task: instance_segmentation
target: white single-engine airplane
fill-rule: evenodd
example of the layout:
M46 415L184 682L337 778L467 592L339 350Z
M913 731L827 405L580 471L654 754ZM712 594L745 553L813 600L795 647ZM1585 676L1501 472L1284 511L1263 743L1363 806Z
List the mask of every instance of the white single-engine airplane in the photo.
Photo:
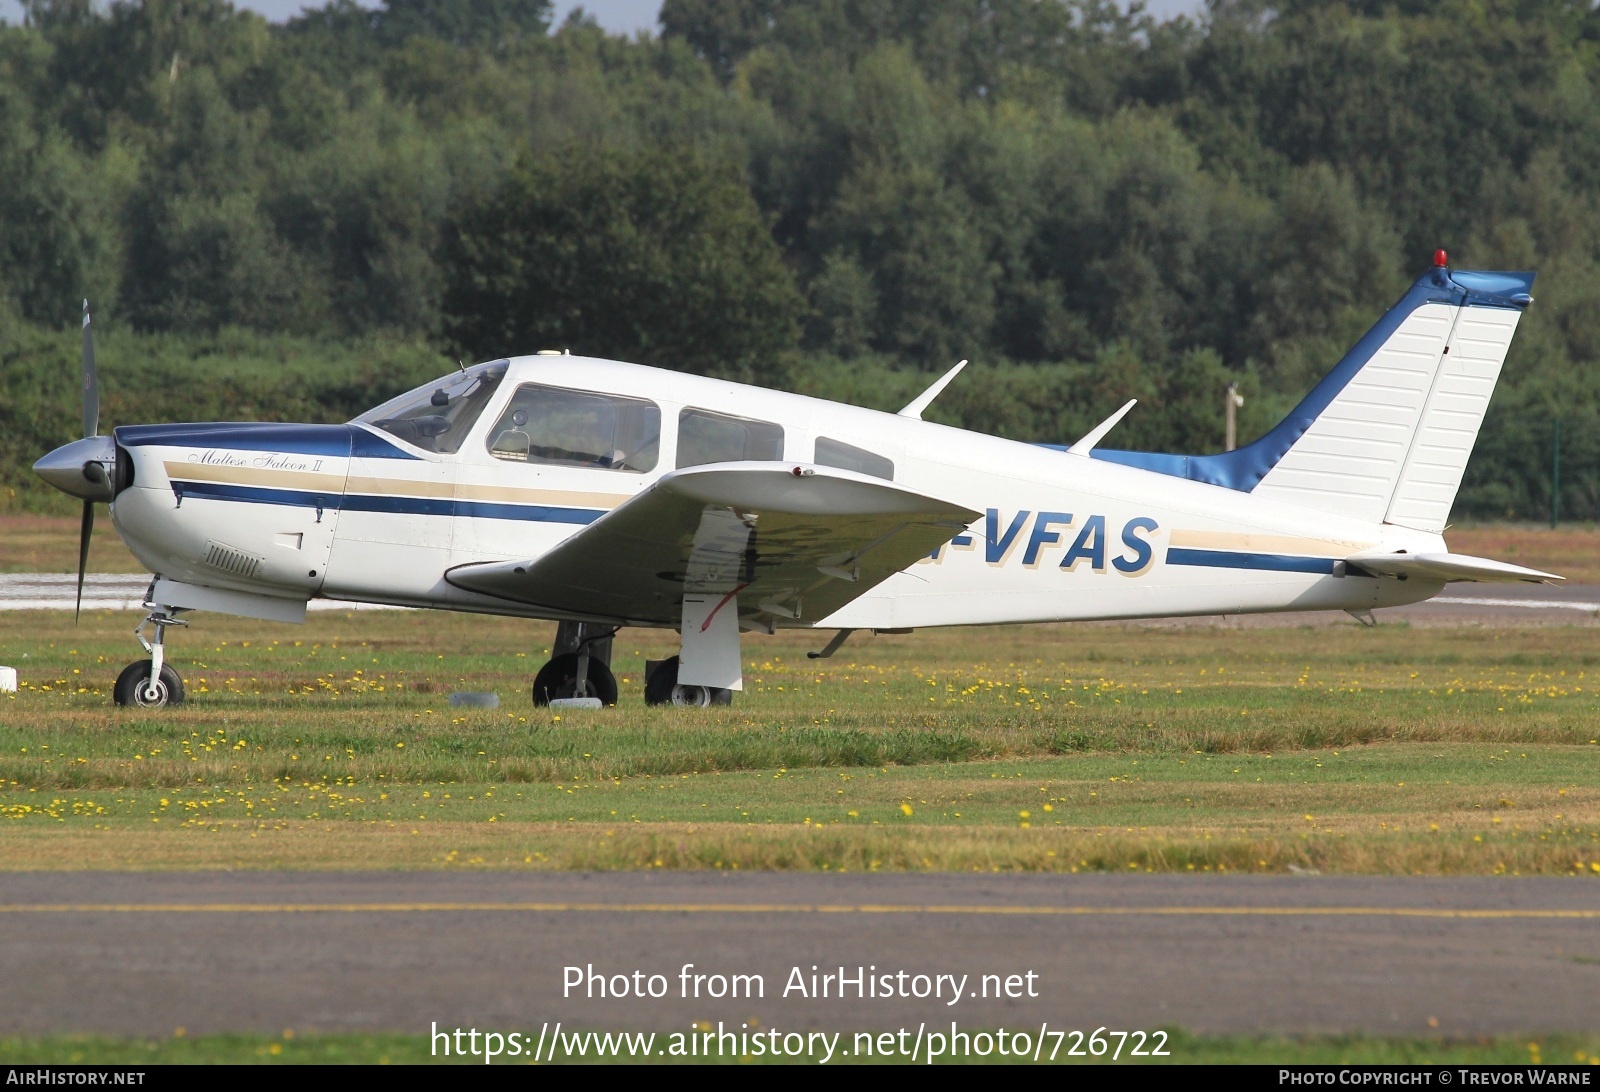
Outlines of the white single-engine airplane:
M960 364L897 415L655 368L548 352L467 367L338 425L196 424L124 426L97 436L98 394L84 304L84 438L55 450L35 464L42 478L84 501L79 593L96 502L109 501L119 535L154 575L137 637L151 656L125 668L113 689L117 703L156 706L183 701L183 682L164 657L164 631L192 609L300 623L312 597L557 620L555 653L532 684L535 703L614 704L609 638L623 625L679 629L680 656L650 665L647 703L724 703L741 685L740 631L802 628L838 631L817 656L830 656L853 630L1324 609L1354 612L1426 600L1454 580L1561 580L1552 574L1449 552L1441 534L1533 280L1533 273L1450 271L1442 250L1425 273L1281 423L1250 445L1221 455L1187 456L1097 449L1131 402L1069 448L1055 448L986 436L920 420Z

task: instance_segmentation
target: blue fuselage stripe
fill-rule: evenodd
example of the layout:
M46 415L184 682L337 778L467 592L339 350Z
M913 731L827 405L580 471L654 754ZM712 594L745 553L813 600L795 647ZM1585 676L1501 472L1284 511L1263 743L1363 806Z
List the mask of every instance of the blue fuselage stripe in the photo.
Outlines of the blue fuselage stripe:
M1327 575L1333 574L1336 563L1334 559L1271 554L1177 548L1168 549L1166 560L1169 565L1311 573Z
M209 482L175 481L174 492L183 496L243 502L393 514L468 517L588 525L603 515L602 511L570 507L497 503L440 498L329 493L232 485Z
M347 510L379 513L414 514L563 523L587 525L604 513L595 510L556 506L506 504L455 499L350 494L341 497L341 506Z
M178 480L172 483L174 493L182 498L201 497L212 499L287 506L314 507L335 510L341 507L342 496L338 494L321 494L305 491L239 486L208 482Z

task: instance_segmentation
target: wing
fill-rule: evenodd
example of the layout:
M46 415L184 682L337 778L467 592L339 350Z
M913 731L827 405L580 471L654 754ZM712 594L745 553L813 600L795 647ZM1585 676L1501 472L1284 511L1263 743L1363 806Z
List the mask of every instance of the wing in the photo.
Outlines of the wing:
M745 462L716 464L674 471L537 559L460 565L445 574L451 584L470 591L539 608L630 624L679 625L684 593L737 595L740 618L749 627L814 624L964 531L979 514L971 509L907 490L882 479L821 466Z
M1445 581L1516 582L1552 583L1565 580L1561 576L1475 556L1446 553L1403 554L1393 553L1361 552L1346 559L1347 565L1378 576L1408 576Z

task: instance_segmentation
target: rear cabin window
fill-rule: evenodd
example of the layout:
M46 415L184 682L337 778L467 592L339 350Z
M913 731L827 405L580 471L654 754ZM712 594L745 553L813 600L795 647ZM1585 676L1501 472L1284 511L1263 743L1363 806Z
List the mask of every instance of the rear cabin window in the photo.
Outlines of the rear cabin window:
M775 461L783 458L783 429L779 424L686 407L680 415L677 455L677 468L729 461Z
M827 437L819 437L816 441L814 461L820 465L844 469L893 481L894 467L892 460L866 450Z
M654 469L659 457L661 418L659 407L647 400L528 384L519 387L488 437L488 452L498 460L642 472Z

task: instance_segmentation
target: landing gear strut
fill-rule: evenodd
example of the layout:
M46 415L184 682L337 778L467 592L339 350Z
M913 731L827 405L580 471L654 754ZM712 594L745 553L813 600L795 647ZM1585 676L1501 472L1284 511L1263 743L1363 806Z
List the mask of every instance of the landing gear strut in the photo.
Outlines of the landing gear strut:
M541 668L535 678L532 690L533 703L537 706L572 703L594 706L615 706L618 695L617 681L609 668L612 642L617 628L589 623L560 622L552 649L552 659Z
M180 675L164 660L164 634L168 625L184 626L188 624L178 618L179 609L158 606L136 627L135 636L152 659L132 662L119 675L113 689L113 700L117 705L153 708L181 704L186 696ZM155 626L154 640L147 639L144 634L145 626Z

